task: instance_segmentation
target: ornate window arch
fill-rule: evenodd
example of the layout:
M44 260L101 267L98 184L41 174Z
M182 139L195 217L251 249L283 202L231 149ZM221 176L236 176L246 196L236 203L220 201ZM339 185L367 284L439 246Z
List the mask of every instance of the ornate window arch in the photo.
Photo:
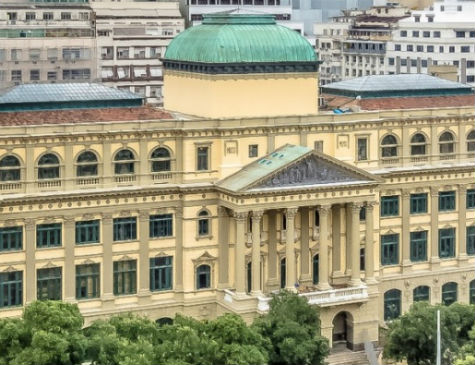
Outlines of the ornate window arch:
M76 161L76 174L78 177L91 176L98 176L98 158L96 153L90 150L87 150L82 152L77 156Z
M4 182L11 181L17 181L21 179L21 163L19 158L15 156L10 154L11 155L7 155L0 159L0 181Z
M206 250L201 256L197 258L192 260L194 265L196 289L198 290L203 289L209 289L214 287L214 274L215 266L217 258L208 253Z
M131 174L135 174L135 155L133 151L128 148L125 148L118 151L117 152L114 157L114 172L116 175Z
M211 217L210 213L207 209L203 209L198 212L198 221L197 228L198 236L207 236L211 235L211 222L210 217Z
M166 147L160 146L153 150L150 156L151 166L151 172L160 172L171 171L172 167L171 165L172 159L172 155L170 149Z
M427 140L426 136L422 133L419 132L414 134L411 138L410 143L411 152L411 156L424 155L426 155L427 151Z
M381 156L382 158L386 158L397 157L398 155L398 141L397 137L393 134L387 134L382 138L381 143Z
M386 321L394 319L400 316L401 312L401 291L397 289L392 289L384 292L384 320Z
M471 130L468 134L466 138L467 146L467 152L475 152L475 130Z
M414 302L421 301L430 301L430 287L428 286L422 285L413 289L413 300Z
M457 292L458 286L456 282L449 282L442 285L442 303L445 305L449 305L457 301Z
M38 160L37 166L38 168L38 176L37 174L39 180L50 179L60 179L60 160L56 154L48 152L42 155Z
M439 137L439 153L442 154L453 154L455 151L455 139L454 134L450 131L444 131Z

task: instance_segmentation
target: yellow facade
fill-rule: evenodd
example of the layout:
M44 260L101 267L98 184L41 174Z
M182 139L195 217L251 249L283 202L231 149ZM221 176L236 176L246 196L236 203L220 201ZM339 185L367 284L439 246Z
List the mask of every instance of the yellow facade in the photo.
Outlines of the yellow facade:
M164 77L164 102L165 109L186 114L209 118L273 117L279 116L315 114L318 110L318 85L315 73L234 74L213 75L169 70L165 70Z

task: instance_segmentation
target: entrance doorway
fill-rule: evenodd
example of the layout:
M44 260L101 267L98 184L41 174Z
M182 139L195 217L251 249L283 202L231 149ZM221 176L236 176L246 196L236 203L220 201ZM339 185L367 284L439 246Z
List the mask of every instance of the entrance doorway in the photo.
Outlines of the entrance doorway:
M337 314L334 318L332 323L333 325L332 339L333 345L333 349L338 348L345 349L343 348L353 349L353 317L349 312L343 311Z

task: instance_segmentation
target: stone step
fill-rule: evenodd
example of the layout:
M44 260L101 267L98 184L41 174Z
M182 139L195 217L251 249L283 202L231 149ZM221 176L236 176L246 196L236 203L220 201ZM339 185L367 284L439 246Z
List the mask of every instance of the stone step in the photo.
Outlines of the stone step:
M332 353L326 358L326 362L330 365L369 365L369 363L365 352L361 351L353 352L349 350L344 350L346 351L341 351Z

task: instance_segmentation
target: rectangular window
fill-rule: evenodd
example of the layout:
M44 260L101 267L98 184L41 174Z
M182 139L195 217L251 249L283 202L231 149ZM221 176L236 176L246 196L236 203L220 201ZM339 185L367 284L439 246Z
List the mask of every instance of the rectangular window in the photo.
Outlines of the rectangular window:
M430 45L429 45L427 47L427 52L431 52L430 53L434 52L434 46Z
M32 61L36 61L40 60L41 53L41 49L34 48L29 50L29 59Z
M383 196L385 197L381 197L381 217L390 216L395 216L399 215L399 196Z
M439 53L444 53L444 46L439 46Z
M419 31L412 31L412 36L415 37L419 37Z
M100 220L90 220L88 221L82 221L76 222L76 244L98 243L100 238L99 239L100 227Z
M125 261L116 261L113 263L114 269L114 295L119 295L136 294L136 283L137 271L136 267L137 261L135 260L129 260Z
M423 31L423 37L426 38L430 38L430 31Z
M471 38L475 38L475 31L470 31L469 34L470 39Z
M101 59L105 60L109 60L113 59L113 47L101 47Z
M51 61L53 60L57 60L58 56L58 49L56 48L48 48L47 51L47 59Z
M205 146L199 146L201 147L197 147L197 170L200 171L204 171L209 170L209 147Z
M400 60L401 67L402 66L407 66L407 59L403 58Z
M69 12L61 12L61 20L71 20L71 13Z
M466 228L466 250L468 255L475 255L475 226L470 226Z
M412 52L413 50L413 45L407 45L406 49L407 49L408 52Z
M22 79L22 71L20 70L12 70L11 73L11 81L21 81Z
M90 79L91 73L90 74L90 69L63 69L63 80L86 80Z
M399 263L398 256L398 252L399 234L389 234L381 236L381 265L395 265Z
M0 308L4 307L17 306L22 305L23 274L23 271L15 271L13 272L6 272L0 273Z
M48 71L47 74L47 79L48 81L52 81L57 80L57 72L55 71Z
M469 53L470 51L470 46L461 46L461 53Z
M44 12L43 15L43 20L53 20L54 18L53 12Z
M248 154L249 158L257 157L258 155L258 145L256 144L250 144L248 148Z
M455 200L455 191L446 191L442 192L439 192L439 211L448 211L455 210L456 205Z
M20 49L11 49L11 60L14 61L20 61L22 58L22 50Z
M455 53L455 46L449 46L449 52L451 53Z
M137 238L136 225L136 217L129 217L127 218L117 218L113 219L113 237L114 241L134 240Z
M35 20L36 18L36 13L34 12L26 12L25 16L25 20L28 21Z
M358 148L357 155L358 161L366 161L368 158L368 147L367 138L358 138L357 141L357 150Z
M455 228L445 228L443 229L439 229L439 258L446 258L455 257Z
M173 270L172 261L172 256L167 256L165 257L158 257L150 259L150 291L172 290L172 274Z
M100 268L100 264L88 264L84 265L76 265L76 299L85 299L98 298L100 295L100 273L99 275Z
M323 153L323 142L325 141L319 140L314 142L314 150L320 153Z
M117 50L117 59L128 59L130 58L129 53L129 48L127 47L118 47Z
M456 31L456 38L465 38L465 31Z
M420 261L427 261L427 231L419 231L417 232L410 232L410 257L411 261L415 262Z
M427 213L427 193L422 193L418 194L411 194L410 197L410 210L411 214L426 213Z
M61 240L62 223L55 223L53 224L45 224L37 225L36 229L37 237L37 247L39 248L52 247L56 247L61 246L62 238Z
M30 70L30 80L33 81L39 81L40 79L40 70Z
M400 30L400 36L403 37L407 37L407 31L406 30L402 30L401 32Z
M441 36L441 32L439 31L434 31L433 33L433 37L436 38L440 38Z
M395 64L395 59L393 58L388 58L388 64L392 66Z
M21 250L22 248L22 244L23 230L21 226L17 226L15 227L8 227L0 228L0 251Z
M169 237L173 235L173 218L172 214L164 214L160 215L150 215L150 238L159 237Z
M54 267L56 268L37 269L37 300L62 300L62 271L61 267Z
M475 189L469 189L467 190L466 201L466 207L467 209L471 209L475 208Z
M399 44L395 44L395 51L401 51L401 45Z

